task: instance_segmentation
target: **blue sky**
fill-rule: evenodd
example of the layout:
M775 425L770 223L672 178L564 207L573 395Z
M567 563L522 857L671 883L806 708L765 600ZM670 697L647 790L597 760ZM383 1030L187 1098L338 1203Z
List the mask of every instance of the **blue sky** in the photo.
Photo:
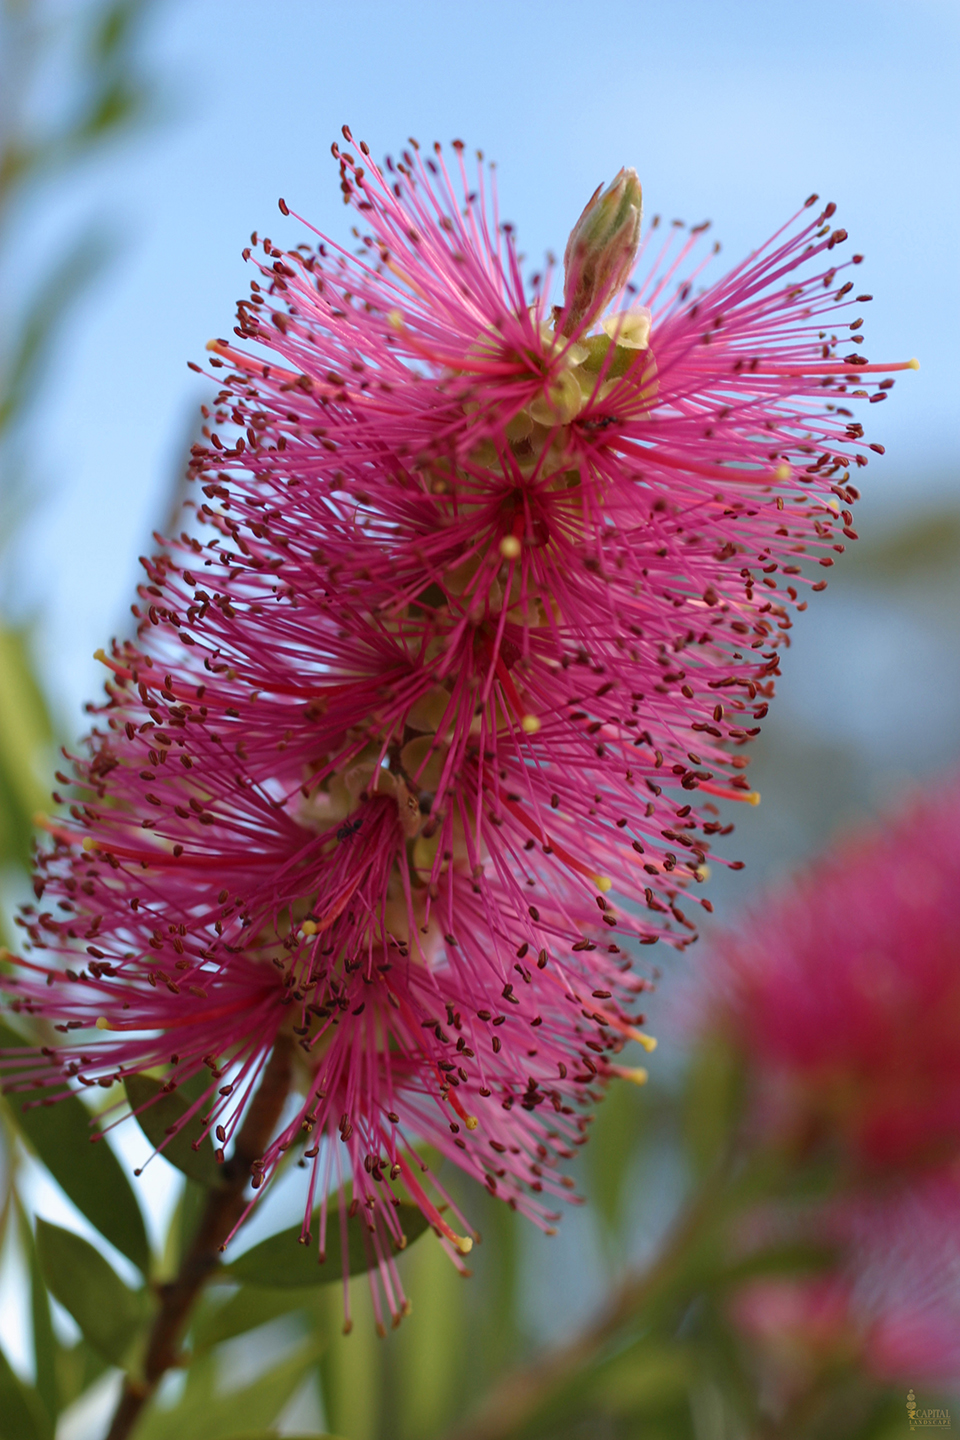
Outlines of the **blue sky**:
M33 460L46 490L26 536L27 597L43 603L43 651L69 726L100 681L91 653L123 620L150 529L162 521L204 384L186 369L210 336L225 333L248 280L239 253L253 227L293 244L301 235L276 211L278 195L335 235L347 224L328 147L345 119L379 156L415 135L425 142L459 136L497 160L503 213L516 222L530 263L562 247L571 224L594 187L626 163L640 170L648 211L693 222L709 217L731 263L769 235L813 189L835 202L854 245L868 257L859 275L875 296L865 332L870 359L921 357L923 370L902 378L872 428L889 453L869 470L870 490L889 504L914 505L956 472L954 349L957 324L959 6L934 0L875 0L870 6L733 0L598 0L594 5L563 0L419 0L334 6L323 0L164 0L148 33L151 62L167 85L171 117L144 138L98 161L25 218L23 254L42 264L79 220L92 214L121 243L118 257L70 325L43 408Z

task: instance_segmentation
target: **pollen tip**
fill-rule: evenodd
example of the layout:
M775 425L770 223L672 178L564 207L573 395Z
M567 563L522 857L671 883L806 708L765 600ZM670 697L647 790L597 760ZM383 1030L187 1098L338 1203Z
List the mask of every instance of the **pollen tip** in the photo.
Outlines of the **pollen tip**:
M479 1124L478 1118L472 1115L468 1115L465 1120L466 1128L471 1131L477 1129Z
M541 728L541 722L539 718L531 714L525 714L521 720L521 728L526 734L531 735L538 733Z
M219 353L223 347L220 341L216 339L211 339L206 344L205 349L210 352Z
M109 665L109 660L102 646L93 652L93 658L106 665Z
M755 790L748 793L744 797L748 803L755 807L759 805L761 801L761 793Z
M632 1038L638 1042L646 1051L651 1052L657 1048L657 1042L656 1038L638 1030L633 1030L631 1033Z
M649 1076L648 1072L645 1067L638 1066L636 1067L624 1067L622 1074L622 1078L636 1085L641 1086L647 1083Z
M318 931L319 927L314 921L306 920L300 925L301 933L307 936L315 935Z
M908 363L908 368L916 371L920 369L920 362L916 357L912 357Z
M86 851L92 850L96 848L96 842L92 837L88 836L82 840L82 849Z
M404 327L404 318L402 312L397 309L393 309L388 314L387 319L389 326L396 331L401 331Z
M462 1255L467 1255L472 1251L474 1244L473 1240L470 1236L465 1237L457 1236L455 1240L456 1247Z
M500 554L507 559L515 559L520 556L522 548L520 540L514 535L508 534L501 539L499 545Z
M31 823L37 827L44 827L48 822L48 817L43 811L37 810L31 815Z
M775 478L779 481L784 482L790 479L792 472L791 468L787 463L782 463L775 469Z
M599 875L594 877L597 888L602 892L609 892L612 888L612 880L608 877Z
M113 1028L110 1021L104 1016L99 1016L95 1023L97 1030L109 1030Z

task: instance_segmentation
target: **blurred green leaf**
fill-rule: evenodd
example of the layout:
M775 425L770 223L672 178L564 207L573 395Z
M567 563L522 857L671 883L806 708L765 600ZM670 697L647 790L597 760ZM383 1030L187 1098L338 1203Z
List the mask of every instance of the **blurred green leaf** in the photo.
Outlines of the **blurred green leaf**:
M174 1166L193 1180L208 1188L217 1188L220 1183L220 1173L211 1141L204 1137L200 1111L176 1133L170 1133L190 1108L191 1102L176 1090L163 1095L163 1082L144 1075L130 1075L124 1081L131 1108L136 1112L136 1119L147 1139Z
M90 231L77 241L53 270L44 276L24 315L5 364L4 389L0 399L0 435L32 402L37 390L39 377L47 365L52 345L71 304L75 303L110 258L110 250L102 234Z
M52 739L52 725L34 670L25 631L0 626L0 864L30 864L34 813L47 802L47 789L40 779L41 758Z
M47 1291L41 1272L32 1232L25 1213L18 1201L20 1242L28 1263L34 1355L35 1389L52 1424L56 1420L59 1409L56 1373L57 1344L53 1330Z
M405 1440L418 1440L422 1435L440 1433L453 1418L458 1400L462 1398L462 1367L466 1346L463 1279L439 1243L420 1244L404 1264L404 1287L411 1299L412 1312L395 1339L399 1375L416 1377L416 1383L401 1386L396 1405L400 1436Z
M56 1358L56 1374L58 1395L61 1409L65 1409L91 1386L103 1374L108 1362L82 1338L72 1346L59 1348Z
M316 1244L301 1245L299 1225L269 1237L240 1256L220 1272L225 1278L274 1287L312 1286L340 1279L343 1275L343 1258L337 1216L333 1214L328 1229L329 1253L323 1266L319 1264ZM348 1220L347 1270L350 1275L364 1273L379 1263L363 1211ZM394 1211L408 1244L419 1237L428 1227L428 1221L417 1207L402 1203ZM381 1249L388 1253L397 1251L381 1222L377 1224Z
M960 552L960 515L955 506L913 518L902 519L894 531L887 530L874 538L862 539L852 550L844 565L843 580L894 582L928 578L949 569L956 573Z
M79 1235L38 1218L36 1241L41 1267L50 1291L73 1317L87 1340L110 1363L123 1366L136 1341L147 1312L146 1295L130 1290L116 1274L103 1256Z
M143 1218L132 1187L114 1153L102 1137L94 1140L90 1112L72 1093L57 1101L24 1106L19 1096L7 1096L15 1122L45 1166L70 1199L97 1230L146 1274L149 1267L150 1253ZM22 1045L22 1038L0 1025L0 1046Z
M588 1181L589 1197L604 1225L608 1240L615 1240L622 1220L624 1189L632 1161L646 1136L646 1112L644 1091L627 1082L615 1082L609 1088L604 1102L599 1108L584 1155Z
M266 1286L255 1285L241 1287L223 1303L217 1303L215 1291L204 1296L196 1311L191 1333L194 1353L204 1353L217 1344L260 1326L303 1305L305 1298L302 1287L273 1288Z
M702 1179L717 1167L726 1153L740 1113L743 1089L741 1068L735 1050L718 1035L702 1041L692 1053L687 1073L683 1104L684 1133L694 1175Z
M267 1431L315 1363L318 1355L317 1341L309 1340L289 1357L247 1386L223 1395L216 1394L216 1357L210 1354L191 1365L188 1387L179 1403L166 1411L153 1403L136 1429L136 1440L225 1440L230 1437Z
M0 1435L3 1440L52 1440L52 1424L35 1390L21 1381L9 1364L0 1348Z
M822 1270L836 1260L836 1252L827 1246L797 1241L778 1245L758 1251L723 1267L717 1277L718 1283L725 1287L738 1285L756 1277L774 1275L793 1275Z
M697 1378L699 1357L691 1346L678 1343L664 1344L641 1342L600 1370L593 1380L592 1389L595 1402L607 1414L634 1414L663 1409L681 1402L685 1405L688 1387Z

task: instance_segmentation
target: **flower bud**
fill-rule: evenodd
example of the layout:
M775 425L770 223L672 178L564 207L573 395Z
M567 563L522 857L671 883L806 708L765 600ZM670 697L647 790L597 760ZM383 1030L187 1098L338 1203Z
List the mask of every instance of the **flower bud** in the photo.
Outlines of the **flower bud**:
M623 167L608 188L594 193L571 232L564 255L565 279L562 332L568 335L602 311L627 282L637 254L642 211L642 190L636 170Z

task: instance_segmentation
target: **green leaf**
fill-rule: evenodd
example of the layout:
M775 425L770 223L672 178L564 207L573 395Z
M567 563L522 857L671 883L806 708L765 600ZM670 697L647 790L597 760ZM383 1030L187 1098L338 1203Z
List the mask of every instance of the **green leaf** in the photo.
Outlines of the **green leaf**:
M321 1284L340 1279L343 1275L343 1256L340 1242L338 1217L334 1213L328 1226L329 1253L324 1265L319 1265L316 1244L299 1244L301 1226L295 1226L268 1238L241 1255L219 1273L224 1277L252 1284L286 1288ZM378 1263L365 1218L359 1213L348 1221L347 1269L350 1275L365 1273ZM408 1244L428 1229L428 1222L418 1207L402 1203L394 1210ZM387 1253L396 1249L381 1220L377 1220L381 1249Z
M52 727L44 699L35 675L26 630L0 627L0 864L30 865L34 813L48 802L48 787L43 773L46 768L46 750L52 740Z
M217 1188L220 1183L220 1173L211 1141L204 1137L200 1110L177 1133L170 1133L190 1108L191 1104L177 1090L163 1095L163 1082L144 1075L130 1075L124 1081L130 1104L142 1131L154 1147L173 1165L190 1178L209 1188Z
M50 1420L36 1392L19 1378L10 1366L1 1348L0 1350L0 1435L3 1440L52 1440L52 1428Z
M605 1225L607 1241L616 1241L622 1216L624 1187L632 1162L647 1131L646 1120L645 1095L637 1086L628 1082L614 1082L610 1086L603 1104L599 1109L584 1156L589 1182L589 1197Z
M694 1051L688 1071L684 1099L684 1130L694 1173L698 1178L704 1177L718 1166L726 1152L741 1110L743 1079L739 1061L734 1049L719 1037L710 1037Z
M294 1354L267 1372L250 1385L221 1396L215 1392L216 1356L209 1355L194 1363L190 1370L188 1386L180 1402L168 1411L153 1403L136 1429L136 1440L224 1440L228 1437L266 1433L316 1361L318 1352L316 1342L312 1340L302 1345Z
M275 1288L258 1285L241 1287L224 1302L218 1304L214 1294L208 1293L197 1308L191 1333L194 1354L204 1353L217 1344L253 1329L297 1308L306 1302L301 1288Z
M47 1103L24 1105L19 1096L9 1095L8 1101L18 1127L49 1172L89 1222L144 1273L149 1269L150 1251L142 1214L133 1190L117 1158L105 1140L91 1129L91 1114L75 1094ZM23 1046L22 1037L0 1025L0 1047Z
M71 1200L97 1230L146 1274L149 1267L150 1251L142 1216L134 1194L119 1162L104 1140L93 1143L89 1122L90 1114L74 1095L52 1105L20 1110L15 1118L41 1160Z
M74 1345L68 1348L60 1347L57 1356L56 1374L58 1394L61 1409L65 1409L83 1394L104 1372L108 1363L81 1337Z
M644 1341L641 1345L632 1347L613 1363L601 1368L594 1382L595 1403L607 1414L632 1414L661 1410L685 1399L688 1387L697 1377L699 1370L696 1353L688 1346L680 1344L654 1344Z
M53 1330L48 1294L41 1272L35 1244L29 1222L18 1200L17 1205L21 1244L28 1263L30 1283L31 1317L34 1353L35 1388L51 1422L56 1420L59 1409L56 1375L56 1364L58 1347Z
M41 1267L50 1291L71 1314L89 1343L110 1363L123 1365L138 1337L147 1309L145 1292L132 1292L116 1274L103 1256L79 1235L38 1218L36 1241Z

